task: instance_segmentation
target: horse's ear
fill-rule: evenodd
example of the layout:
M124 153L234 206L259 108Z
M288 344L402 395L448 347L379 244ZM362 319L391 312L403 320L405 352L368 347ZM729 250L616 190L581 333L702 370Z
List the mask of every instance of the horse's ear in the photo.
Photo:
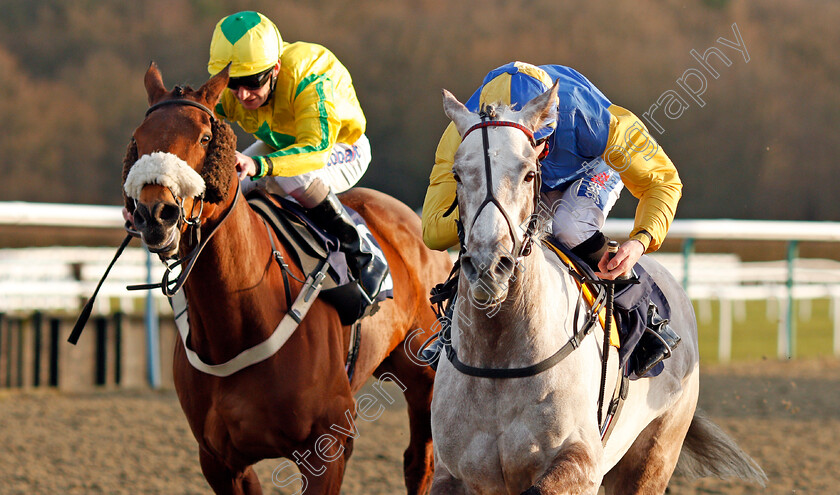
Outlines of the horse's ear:
M521 123L533 131L537 131L548 123L556 120L557 112L557 97L559 84L556 80L552 87L542 94L529 101L524 107L520 113L521 119Z
M475 119L475 114L471 112L448 91L445 89L442 90L443 98L443 104L445 113L455 125L460 135L463 136L472 124Z
M216 105L223 90L227 86L229 79L229 73L230 63L218 73L209 79L198 91L199 96L211 107Z
M156 64L152 61L145 75L144 82L148 97L149 104L151 105L158 101L166 92L166 89L163 83L162 77Z

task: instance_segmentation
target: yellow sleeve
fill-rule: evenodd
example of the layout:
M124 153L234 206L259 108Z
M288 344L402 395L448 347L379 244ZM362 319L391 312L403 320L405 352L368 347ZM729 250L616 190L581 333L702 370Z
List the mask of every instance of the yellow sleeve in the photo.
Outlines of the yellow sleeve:
M640 200L636 210L634 227L629 238L640 240L648 253L657 250L663 241L674 217L677 205L681 196L682 186L677 170L669 158L650 134L644 124L632 112L613 104L609 109L611 116L610 133L603 157L606 163L620 174L622 181L633 196ZM649 238L642 231L649 233Z
M455 221L459 217L458 207L447 217L442 216L451 206L456 197L456 184L452 171L455 153L462 140L453 123L450 123L441 138L435 154L435 163L430 176L430 183L425 197L422 214L423 240L430 249L445 250L459 243Z
M314 78L294 97L294 120L295 140L294 144L260 158L260 162L267 161L268 169L261 169L262 175L285 176L295 176L325 167L329 154L336 142L341 123L337 115L333 94L332 83L328 77L322 75Z

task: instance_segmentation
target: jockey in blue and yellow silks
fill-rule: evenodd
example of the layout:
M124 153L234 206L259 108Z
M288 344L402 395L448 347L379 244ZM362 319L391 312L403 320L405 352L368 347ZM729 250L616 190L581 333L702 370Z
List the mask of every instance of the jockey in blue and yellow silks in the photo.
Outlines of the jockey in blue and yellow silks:
M527 102L548 90L554 82L559 82L557 119L535 132L535 140L547 143L548 153L541 161L542 181L542 201L551 210L553 235L604 278L611 279L630 273L642 254L659 248L673 219L682 187L676 168L639 119L629 111L610 102L605 95L580 73L568 67L557 65L536 66L514 61L491 71L465 105L470 110L477 113L484 104L504 104L522 108ZM455 199L456 184L452 171L454 157L461 140L454 124L449 124L439 142L422 213L423 237L426 244L432 249L448 249L458 243L456 223L458 211L445 215ZM624 186L639 200L634 227L614 258L607 258L606 251L607 239L601 232L605 219ZM661 360L679 342L679 336L664 334L664 341L644 339L638 343L649 348L650 359L636 367L640 376ZM660 325L657 332L674 333L665 325ZM658 349L658 343L669 345L669 349Z
M557 65L538 67L520 62L514 62L495 69L486 76L482 85L466 103L467 109L477 112L482 103L516 104L519 108L548 89L556 81L560 82L558 94L558 118L553 128L545 127L535 134L536 140L547 139L549 153L541 162L544 192L574 191L579 198L589 198L605 218L624 185L640 200L635 225L629 237L639 241L648 253L658 249L674 216L682 187L677 171L668 157L649 135L643 123L628 110L613 104L590 82L574 69ZM454 200L456 184L451 172L455 152L460 143L460 137L451 123L440 140L423 208L423 232L425 244L434 249L446 249L458 243L455 221L457 215L442 217ZM587 220L591 225L567 226L563 228L574 232L554 231L569 248L575 248L602 228L604 218ZM578 205L582 200L570 199L567 203Z
M387 274L387 266L367 250L360 233L335 195L357 184L371 161L370 145L365 135L366 120L356 95L349 72L331 52L322 46L306 42L285 43L274 23L260 13L247 11L227 16L217 23L211 40L208 71L214 75L229 65L230 80L215 109L218 115L238 123L244 130L257 138L255 143L236 155L243 193L258 184L271 192L289 196L303 206L311 220L338 238L351 270L369 297L375 296Z

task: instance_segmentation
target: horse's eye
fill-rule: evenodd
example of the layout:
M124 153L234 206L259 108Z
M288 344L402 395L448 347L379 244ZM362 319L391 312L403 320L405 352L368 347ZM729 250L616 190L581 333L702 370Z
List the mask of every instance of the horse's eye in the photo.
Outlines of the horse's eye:
M206 134L202 136L200 140L200 144L205 147L208 145L212 138L211 134Z
M532 171L530 171L525 175L524 180L525 182L529 182L533 181L536 176L536 172Z
M455 172L453 172L453 177L456 183L461 183L461 179L457 173Z

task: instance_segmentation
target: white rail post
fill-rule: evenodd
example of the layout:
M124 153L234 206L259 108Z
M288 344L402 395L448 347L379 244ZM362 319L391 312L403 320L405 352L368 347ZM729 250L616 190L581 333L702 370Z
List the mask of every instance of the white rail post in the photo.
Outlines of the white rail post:
M794 279L794 268L795 260L798 255L798 240L789 240L787 247L787 278L786 282L788 299L787 304L786 318L787 322L786 332L787 346L787 358L792 359L796 353L796 315L794 312L794 297L793 293Z
M788 305L783 304L781 298L781 293L778 297L779 318L777 340L777 358L782 359L786 358L790 355L787 336L788 334L788 328L787 324L789 316L788 312L789 308Z

